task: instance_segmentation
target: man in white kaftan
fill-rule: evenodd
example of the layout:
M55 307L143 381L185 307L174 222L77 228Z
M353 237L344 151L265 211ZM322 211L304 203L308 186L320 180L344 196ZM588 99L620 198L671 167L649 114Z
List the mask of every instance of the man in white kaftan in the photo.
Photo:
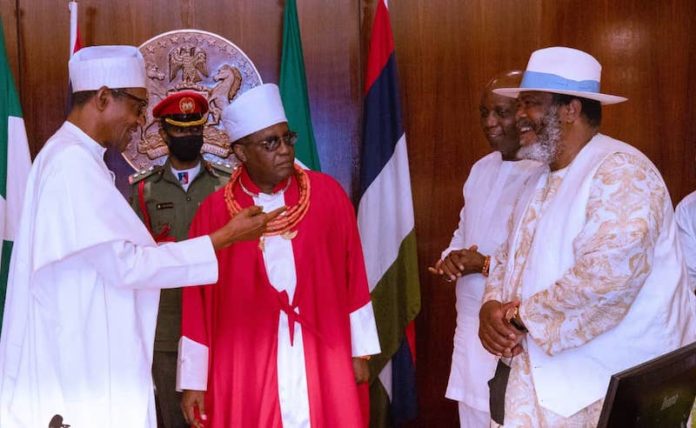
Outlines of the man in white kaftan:
M140 126L147 102L143 59L135 47L101 46L83 49L70 60L70 75L76 99L68 119L39 153L30 172L20 226L11 260L4 322L0 344L0 425L4 428L27 427L45 427L54 415L59 414L74 428L111 427L156 427L154 400L150 370L155 326L160 288L216 282L218 271L214 250L244 237L231 229L252 231L251 239L263 231L268 216L260 214L253 217L261 223L249 228L229 225L210 235L179 243L157 246L145 227L115 187L113 173L107 169L103 159L106 146L124 150L132 132Z
M484 89L479 107L481 127L493 151L475 163L463 187L464 205L460 213L460 220L449 245L436 265L436 273L443 275L450 282L456 277L456 299L457 319L451 368L446 397L459 402L459 418L461 427L486 427L490 424L488 382L494 375L496 358L483 348L477 334L479 326L478 315L482 300L488 270L493 268L491 256L507 237L507 224L516 200L531 174L541 166L538 162L517 159L516 154L519 147L519 140L515 124L516 100L492 92L496 87L519 86L522 72L516 71L502 74L489 82Z
M482 345L492 353L513 359L504 400L504 413L495 422L513 427L596 427L611 375L696 340L695 299L688 287L668 191L656 167L637 149L599 133L601 105L622 102L624 98L599 93L600 65L591 55L570 48L548 48L532 53L521 87L498 89L501 94L519 96L518 123L521 147L519 156L538 160L550 166L525 191L511 216L511 235L497 256L498 264L487 284L479 319Z

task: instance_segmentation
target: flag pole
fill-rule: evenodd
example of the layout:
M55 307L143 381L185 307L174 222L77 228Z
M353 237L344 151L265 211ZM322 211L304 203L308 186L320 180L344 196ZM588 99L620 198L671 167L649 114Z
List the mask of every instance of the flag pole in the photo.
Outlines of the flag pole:
M72 56L76 50L76 42L77 44L79 39L78 16L78 5L77 1L68 1L68 8L70 12L70 24L69 57L73 57Z

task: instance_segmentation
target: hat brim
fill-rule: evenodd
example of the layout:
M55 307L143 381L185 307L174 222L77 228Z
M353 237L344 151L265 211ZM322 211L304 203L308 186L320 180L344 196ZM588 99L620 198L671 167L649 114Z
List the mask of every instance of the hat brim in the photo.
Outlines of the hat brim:
M603 105L615 104L627 101L627 98L613 95L604 94L593 92L589 92L543 88L500 88L492 90L494 93L505 96L515 98L522 92L534 91L543 92L555 93L567 95L571 95L599 101Z

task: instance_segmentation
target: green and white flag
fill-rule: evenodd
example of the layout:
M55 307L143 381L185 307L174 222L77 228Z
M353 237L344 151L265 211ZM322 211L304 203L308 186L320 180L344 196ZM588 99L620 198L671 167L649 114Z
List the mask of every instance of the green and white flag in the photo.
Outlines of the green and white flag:
M283 40L279 87L289 127L298 134L298 140L295 150L296 158L307 168L314 170L321 170L312 124L307 87L300 31L295 0L286 0L285 4L283 30Z
M2 245L0 255L0 325L2 325L2 318L7 287L7 281L11 251L15 235L18 229L27 178L31 164L28 142L19 99L9 65L5 45L4 30L0 21L0 174L0 230L2 234Z

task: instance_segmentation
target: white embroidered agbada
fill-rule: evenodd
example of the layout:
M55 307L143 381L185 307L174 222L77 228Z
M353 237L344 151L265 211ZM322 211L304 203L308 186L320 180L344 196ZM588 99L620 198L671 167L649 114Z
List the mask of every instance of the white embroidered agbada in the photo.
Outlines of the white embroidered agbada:
M66 122L46 144L36 159L30 173L20 227L11 262L4 323L0 343L0 427L46 427L52 415L59 414L74 428L111 427L156 427L151 372L152 351L160 288L215 282L218 272L212 244L207 236L193 240L157 246L142 223L113 184L113 176L103 161L104 148L73 124Z
M512 231L507 244L498 255L498 265L487 283L484 300L521 301L520 316L530 332L523 342L524 352L513 359L505 401L505 427L587 427L596 425L611 375L696 340L696 302L688 287L668 191L655 166L635 148L598 133L579 153L567 168L541 175L537 183L513 212Z
M460 213L459 225L454 233L448 248L442 253L442 260L453 250L460 250L477 244L479 252L486 255L493 255L495 251L507 238L508 231L507 224L516 200L526 182L533 172L541 168L541 164L531 161L503 161L501 153L496 151L485 156L474 164L463 187L464 205ZM485 277L481 274L468 274L458 279L456 286L456 300L457 318L450 376L445 397L461 402L477 410L488 413L489 409L487 381L494 376L496 358L483 348L478 337L479 320L478 316L485 287Z

